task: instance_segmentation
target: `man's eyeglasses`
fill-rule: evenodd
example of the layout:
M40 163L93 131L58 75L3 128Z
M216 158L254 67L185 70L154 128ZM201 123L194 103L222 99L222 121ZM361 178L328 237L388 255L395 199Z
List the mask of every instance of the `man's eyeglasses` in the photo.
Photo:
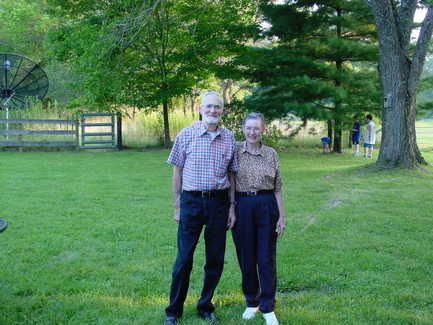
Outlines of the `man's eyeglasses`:
M219 105L213 105L209 104L209 105L204 106L205 109L209 111L213 109L212 108L216 111L222 111L223 109L223 107Z

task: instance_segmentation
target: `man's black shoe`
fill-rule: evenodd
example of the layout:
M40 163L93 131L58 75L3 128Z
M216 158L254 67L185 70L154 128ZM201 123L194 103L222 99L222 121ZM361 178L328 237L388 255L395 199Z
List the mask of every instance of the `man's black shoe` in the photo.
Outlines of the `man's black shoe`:
M166 317L166 321L165 319L164 325L176 325L178 322L177 318L173 317Z
M218 324L219 322L219 321L216 316L212 313L209 313L206 312L202 313L197 314L204 320L210 323L211 324Z

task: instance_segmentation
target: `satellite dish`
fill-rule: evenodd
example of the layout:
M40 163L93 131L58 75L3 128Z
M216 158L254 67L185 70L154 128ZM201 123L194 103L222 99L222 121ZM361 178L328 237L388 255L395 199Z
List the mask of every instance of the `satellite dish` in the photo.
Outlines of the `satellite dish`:
M14 108L23 108L26 102L26 97L38 98L40 101L44 98L48 91L49 85L49 81L47 76L43 69L37 64L31 60L22 56L14 54L0 53L0 76L0 94L2 101L0 104L0 109L6 108L6 113L9 107Z

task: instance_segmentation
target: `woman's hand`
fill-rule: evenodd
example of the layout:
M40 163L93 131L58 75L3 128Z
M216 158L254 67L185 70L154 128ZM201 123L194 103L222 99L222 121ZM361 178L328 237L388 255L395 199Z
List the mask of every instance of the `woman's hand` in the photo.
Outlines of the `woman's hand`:
M278 221L277 220L276 228L275 232L276 231L278 235L277 237L280 238L282 237L285 229L284 217L280 217Z

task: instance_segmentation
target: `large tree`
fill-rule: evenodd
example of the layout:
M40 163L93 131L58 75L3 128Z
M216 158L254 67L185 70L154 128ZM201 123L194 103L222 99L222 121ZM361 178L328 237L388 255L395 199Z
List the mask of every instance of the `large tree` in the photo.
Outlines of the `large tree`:
M254 2L243 0L222 0L218 1L194 0L184 1L162 0L130 0L119 2L89 0L84 2L56 0L49 0L55 6L57 14L67 19L67 23L53 34L51 38L56 56L60 60L72 65L76 73L82 76L77 85L83 94L77 104L115 110L122 105L155 110L162 106L164 115L165 145L170 146L170 138L168 121L169 103L172 98L190 94L194 86L207 79L212 72L220 70L219 58L235 54L243 48L246 36L242 27L251 23L255 13Z
M415 123L416 108L415 104L418 87L433 30L433 5L431 1L407 0L396 1L392 0L362 0L372 8L379 40L379 63L378 68L381 87L384 99L382 118L382 135L380 151L377 164L387 167L402 166L411 169L415 167L427 164L420 152L416 142ZM427 6L428 10L421 27L420 33L414 51L411 50L411 34L414 27L414 17L416 9L423 5Z
M287 1L283 4L274 4L262 0L261 10L264 20L271 25L260 33L268 42L268 46L253 49L250 63L252 79L259 84L248 104L252 107L274 113L277 117L291 112L304 120L309 118L334 121L334 151L341 152L341 139L342 131L352 120L353 115L376 109L380 110L380 95L377 91L378 81L374 67L378 54L374 22L371 10L360 1L325 0L319 1L299 0L297 1ZM260 29L267 25L260 24Z

